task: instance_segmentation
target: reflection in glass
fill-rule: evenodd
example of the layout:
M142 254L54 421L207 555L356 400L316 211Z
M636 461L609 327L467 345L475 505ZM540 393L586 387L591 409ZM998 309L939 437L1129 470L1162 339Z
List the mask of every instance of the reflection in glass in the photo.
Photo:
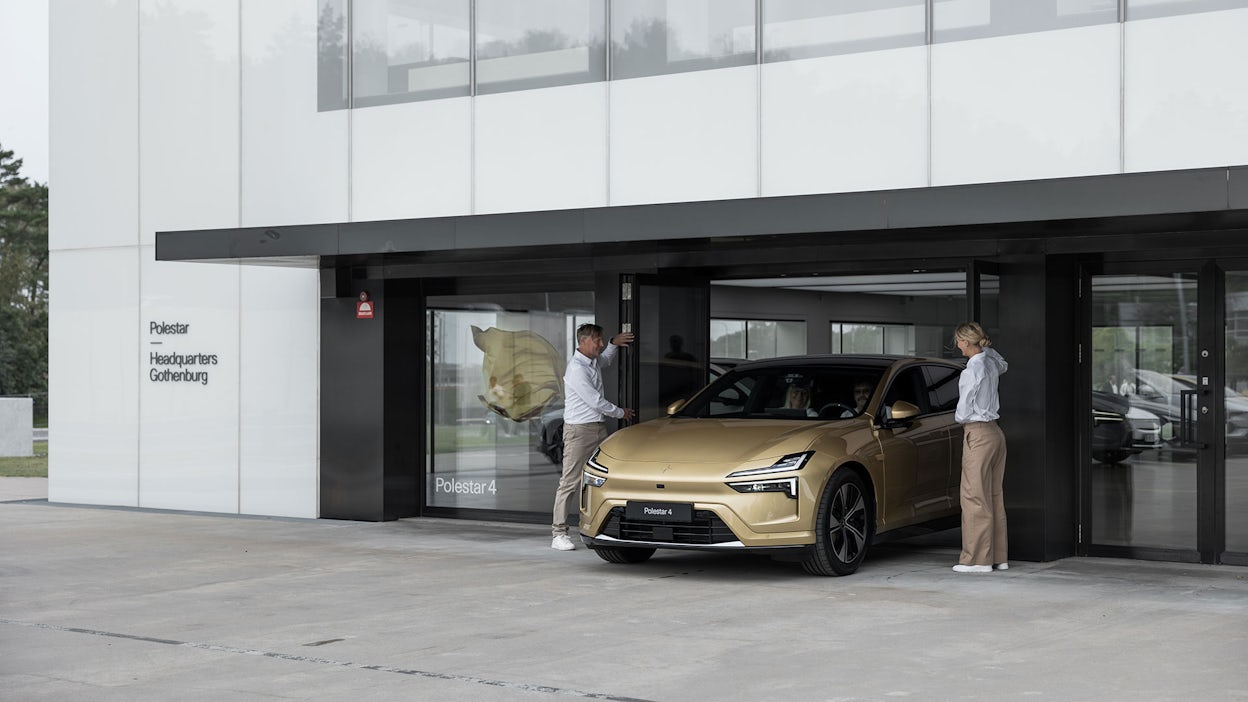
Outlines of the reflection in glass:
M481 94L606 80L605 0L477 0L476 71L477 94Z
M470 21L469 0L354 0L352 13L354 107L469 95Z
M563 372L573 349L574 327L592 319L593 295L589 291L498 296L430 296L427 323L429 383L429 453L427 457L426 504L432 507L548 512L561 471Z
M632 0L613 3L611 8L612 46L612 79L622 79L754 64L756 59L755 6L754 0Z
M1126 0L1126 19L1130 21L1166 16L1186 14L1231 9L1239 9L1248 8L1248 0Z
M1232 409L1236 407L1248 408L1248 272L1228 272L1226 276L1226 295L1225 370L1226 384L1228 433L1226 447L1225 511L1226 517L1226 551L1248 553L1248 436L1242 436L1238 429L1231 430L1237 421L1248 421L1248 416Z
M346 10L347 0L319 0L318 19L318 111L345 109L348 105Z
M933 41L940 42L1029 33L1092 25L1118 22L1118 0L1052 0L1043 2L1032 0L933 0Z
M763 4L763 61L771 62L920 45L925 44L926 12L925 0L769 0Z
M1196 549L1197 512L1196 486L1196 450L1182 439L1196 440L1195 423L1182 407L1192 407L1190 387L1182 381L1196 371L1197 302L1195 273L1164 276L1095 276L1092 280L1092 371L1094 416L1090 418L1093 449L1105 462L1091 460L1092 544L1173 549ZM1115 415L1125 418L1127 430L1115 435L1109 430L1123 423L1105 421ZM1098 442L1113 434L1117 446L1098 446ZM1171 427L1159 436L1150 427Z

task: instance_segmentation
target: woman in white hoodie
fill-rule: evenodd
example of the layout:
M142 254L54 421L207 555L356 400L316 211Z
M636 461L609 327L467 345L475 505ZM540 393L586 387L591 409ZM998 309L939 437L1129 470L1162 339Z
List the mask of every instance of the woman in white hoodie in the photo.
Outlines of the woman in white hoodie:
M963 545L958 564L953 567L955 572L974 573L1008 569L1007 530L1002 488L1006 457L1006 439L995 421L999 418L998 378L1009 368L1001 354L990 348L991 342L978 323L968 322L957 326L954 343L968 360L959 380L960 397L955 414L956 421L963 425L964 433L960 492L962 536Z

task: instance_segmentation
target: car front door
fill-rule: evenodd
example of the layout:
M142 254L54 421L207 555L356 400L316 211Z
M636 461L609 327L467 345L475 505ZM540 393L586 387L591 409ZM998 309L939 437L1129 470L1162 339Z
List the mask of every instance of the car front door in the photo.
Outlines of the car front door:
M891 527L920 522L946 512L950 509L949 481L951 454L950 424L953 418L945 413L932 413L928 398L926 377L921 366L915 365L903 370L893 378L886 391L876 420L885 466L884 494L880 501L884 509L884 521ZM902 401L919 408L919 416L899 422L891 417L892 407Z

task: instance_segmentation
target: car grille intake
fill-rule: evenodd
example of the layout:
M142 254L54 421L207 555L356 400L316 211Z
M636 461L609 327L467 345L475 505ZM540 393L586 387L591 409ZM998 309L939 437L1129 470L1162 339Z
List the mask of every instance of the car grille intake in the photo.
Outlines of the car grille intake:
M739 540L731 530L715 513L705 510L696 510L691 522L636 520L627 520L624 507L614 507L611 512L601 533L611 537L626 541L699 545L707 545L732 542Z

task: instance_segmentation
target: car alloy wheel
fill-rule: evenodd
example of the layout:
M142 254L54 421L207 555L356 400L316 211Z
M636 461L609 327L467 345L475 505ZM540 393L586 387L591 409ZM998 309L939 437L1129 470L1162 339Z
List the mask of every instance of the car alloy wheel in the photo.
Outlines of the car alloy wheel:
M862 480L853 470L841 469L832 478L825 489L816 520L816 541L811 556L802 564L806 571L818 575L849 575L856 571L862 562L874 532L874 515Z

